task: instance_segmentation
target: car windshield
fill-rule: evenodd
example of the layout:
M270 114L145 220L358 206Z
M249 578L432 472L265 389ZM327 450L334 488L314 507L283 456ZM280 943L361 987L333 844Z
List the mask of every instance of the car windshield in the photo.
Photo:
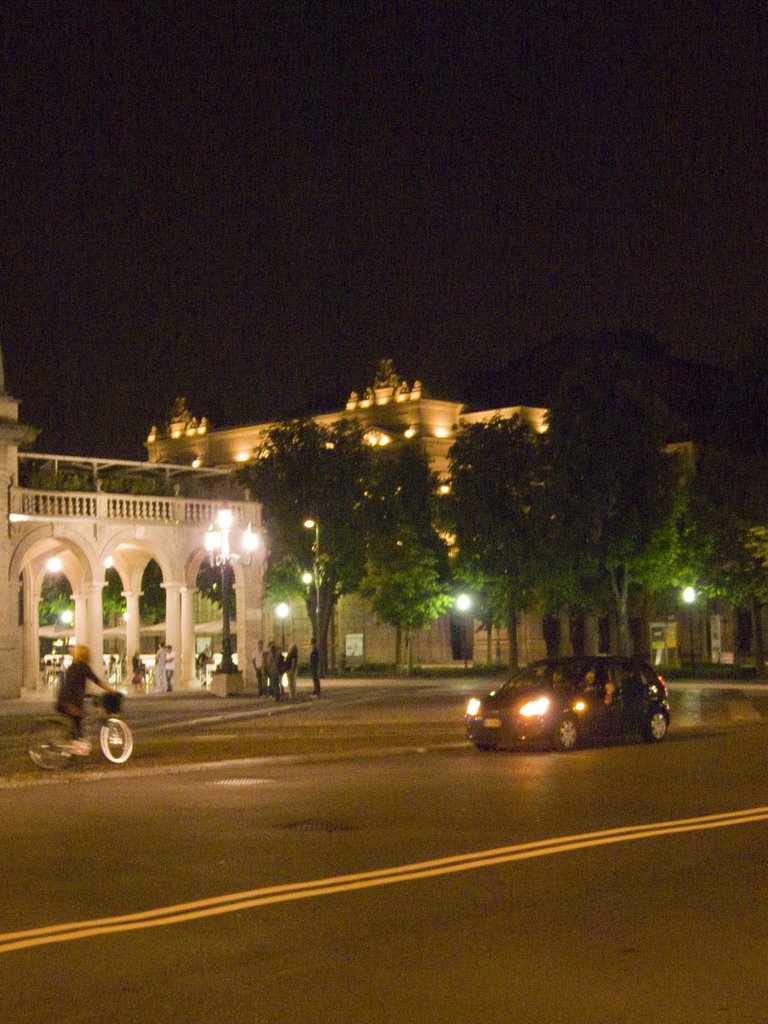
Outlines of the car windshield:
M584 677L586 666L553 662L535 662L520 669L501 687L501 692L507 694L519 691L535 689L573 690Z

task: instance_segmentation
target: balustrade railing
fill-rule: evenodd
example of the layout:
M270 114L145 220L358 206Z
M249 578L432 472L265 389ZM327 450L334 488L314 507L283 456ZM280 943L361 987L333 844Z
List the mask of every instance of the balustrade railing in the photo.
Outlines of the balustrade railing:
M255 528L260 524L260 506L251 502L228 502L213 500L91 492L69 492L34 490L12 485L10 489L10 522L59 519L123 521L162 524L198 525L212 522L220 509L226 507L232 510L235 521L245 526L249 523Z

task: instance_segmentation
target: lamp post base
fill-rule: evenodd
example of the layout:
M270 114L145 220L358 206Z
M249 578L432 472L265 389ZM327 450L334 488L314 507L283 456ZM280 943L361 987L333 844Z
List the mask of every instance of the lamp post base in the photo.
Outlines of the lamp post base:
M211 675L211 692L217 696L226 696L243 694L245 690L244 679L242 672L234 671L229 673L221 672L216 672Z

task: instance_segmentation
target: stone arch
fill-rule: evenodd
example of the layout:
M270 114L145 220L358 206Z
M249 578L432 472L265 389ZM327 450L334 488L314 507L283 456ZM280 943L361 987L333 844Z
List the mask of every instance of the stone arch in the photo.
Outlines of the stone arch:
M21 630L22 680L26 688L36 689L38 680L40 640L39 625L39 604L43 581L47 574L46 561L54 555L62 559L62 572L70 583L75 605L74 635L77 641L88 644L95 651L102 651L101 595L104 582L104 566L99 563L97 550L81 532L67 528L65 524L57 524L57 529L53 532L49 526L39 526L27 531L13 550L9 563L9 585L21 583L23 606Z
M38 605L46 558L58 554L66 564L61 568L72 586L75 609L75 639L100 652L104 650L103 597L108 558L120 581L128 610L125 634L125 653L128 658L140 648L142 633L138 601L147 564L153 559L159 567L165 591L165 640L173 643L177 653L177 683L182 687L194 685L195 628L193 602L199 568L206 556L205 533L219 506L216 502L190 502L180 498L156 500L124 495L117 503L112 495L103 496L63 494L53 499L49 493L17 488L10 522L6 585L8 597L4 609L8 651L6 681L0 680L0 691L12 696L15 689L38 689L39 646ZM247 652L261 635L262 556L257 552L254 566L235 565L235 599L239 610L238 663L249 672ZM235 502L238 521L260 523L259 505ZM22 619L17 614L22 594L25 602Z

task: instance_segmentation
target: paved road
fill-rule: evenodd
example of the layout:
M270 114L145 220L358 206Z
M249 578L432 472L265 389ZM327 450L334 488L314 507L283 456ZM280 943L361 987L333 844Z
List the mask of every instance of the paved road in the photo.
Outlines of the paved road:
M440 1024L625 1024L765 1021L768 888L763 885L768 804L764 766L768 729L762 694L718 696L708 690L699 717L658 747L635 743L561 753L479 754L467 746L363 759L243 762L189 773L116 773L79 785L24 786L0 790L0 843L5 871L0 909L0 1018L6 1024L101 1022L105 1014L174 1024L213 1017L222 1024L339 1024L421 1022ZM354 715L358 722L395 721L403 715L402 695L371 690ZM340 699L321 709L283 716L283 722L314 714L351 721L354 705ZM451 713L458 694L436 699L420 688L419 707L438 718ZM750 700L759 716L749 721L731 716L731 700Z
M128 695L124 712L136 739L134 758L120 771L168 768L175 765L285 756L334 757L366 751L461 745L465 741L462 721L468 695L486 690L487 679L436 679L350 680L327 682L323 699L315 702L302 690L296 703L251 697L216 698L208 694ZM768 685L692 682L671 684L673 733L761 721L768 716ZM39 773L25 755L27 737L35 716L49 712L50 698L0 701L0 779L22 780ZM83 767L88 770L106 767L95 754Z

